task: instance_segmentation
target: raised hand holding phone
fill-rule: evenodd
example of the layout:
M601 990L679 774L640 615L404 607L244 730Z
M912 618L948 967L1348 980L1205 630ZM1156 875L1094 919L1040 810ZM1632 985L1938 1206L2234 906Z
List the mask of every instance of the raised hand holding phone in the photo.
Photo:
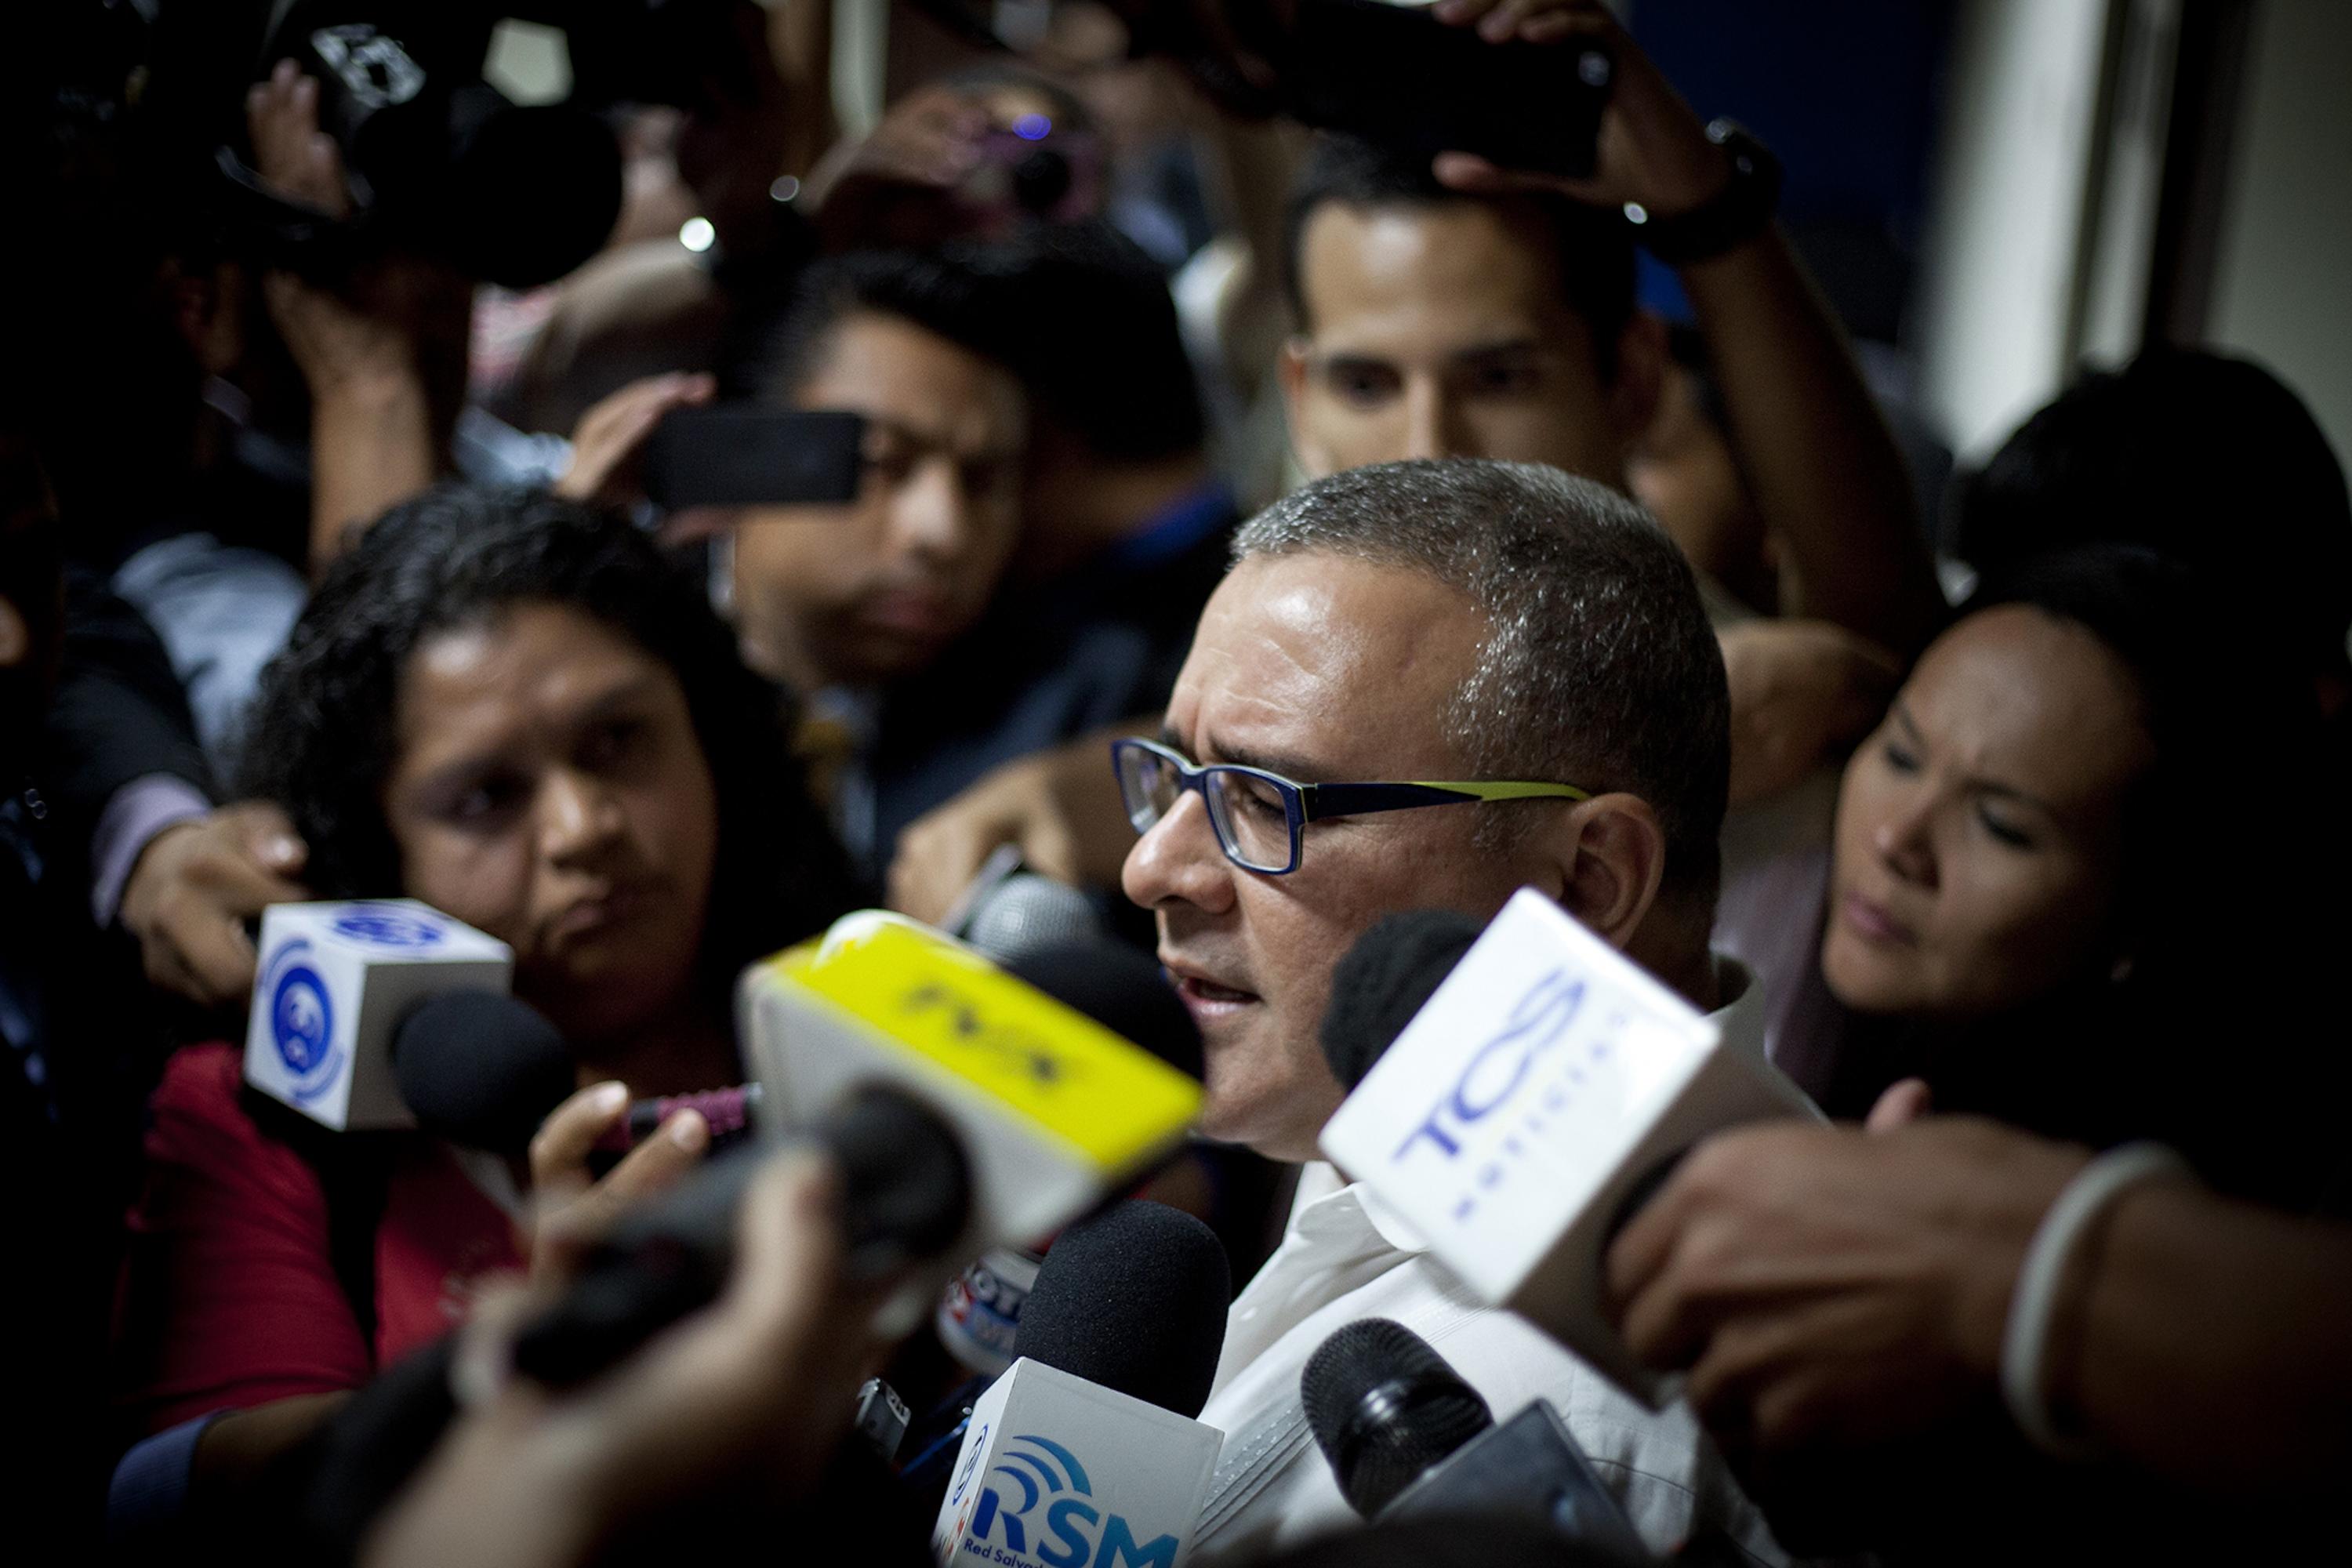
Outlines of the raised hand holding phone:
M1599 0L1444 0L1432 11L1438 22L1472 28L1491 44L1596 45L1605 49L1614 66L1612 84L1600 121L1591 174L1580 178L1526 167L1503 167L1472 149L1448 150L1438 157L1433 171L1444 184L1468 192L1548 188L1596 205L1635 205L1653 217L1670 217L1698 208L1720 193L1730 179L1731 164L1723 148L1709 139L1705 123ZM1564 48L1560 69L1570 69L1574 51Z

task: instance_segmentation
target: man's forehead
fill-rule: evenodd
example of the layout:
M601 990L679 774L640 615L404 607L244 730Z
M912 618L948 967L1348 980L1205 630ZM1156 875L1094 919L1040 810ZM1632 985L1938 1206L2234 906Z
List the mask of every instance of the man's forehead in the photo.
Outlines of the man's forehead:
M1227 577L1207 606L1171 707L1169 726L1181 742L1205 753L1246 752L1313 763L1329 776L1355 775L1367 768L1433 768L1451 763L1444 725L1453 695L1475 667L1486 623L1471 598L1423 570L1319 551L1244 559Z
M1369 206L1328 203L1313 213L1302 235L1300 288L1317 350L1330 353L1406 331L1444 336L1450 349L1536 336L1549 340L1576 334L1581 324L1566 305L1548 246L1538 243L1498 207L1468 202L1438 204L1400 203Z
M969 452L1018 444L1025 428L1025 398L1013 373L918 324L887 313L863 310L849 313L833 329L820 362L792 397L796 407L853 412L922 445Z

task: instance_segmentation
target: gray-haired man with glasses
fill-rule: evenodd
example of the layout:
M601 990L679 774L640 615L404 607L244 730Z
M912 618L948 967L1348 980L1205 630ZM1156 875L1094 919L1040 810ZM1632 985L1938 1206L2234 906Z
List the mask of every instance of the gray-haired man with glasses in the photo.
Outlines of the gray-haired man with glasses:
M1113 762L1137 841L1123 868L1125 891L1156 914L1161 960L1202 1030L1205 1050L1204 1132L1283 1161L1315 1162L1317 1135L1342 1096L1316 1044L1337 960L1382 914L1431 906L1490 916L1520 886L1533 885L1751 1044L1761 1027L1743 973L1708 952L1729 752L1726 675L1688 568L1665 535L1634 504L1601 485L1534 466L1449 458L1355 468L1304 487L1243 527L1234 566L1204 611L1158 740L1117 742ZM1235 1303L1214 1394L1202 1418L1228 1434L1202 1542L1217 1550L1291 1540L1351 1519L1297 1408L1299 1369L1331 1330L1362 1316L1391 1316L1423 1334L1506 1415L1537 1396L1552 1401L1655 1547L1712 1522L1769 1559L1778 1548L1686 1412L1649 1413L1519 1319L1481 1307L1373 1195L1308 1163L1284 1244Z

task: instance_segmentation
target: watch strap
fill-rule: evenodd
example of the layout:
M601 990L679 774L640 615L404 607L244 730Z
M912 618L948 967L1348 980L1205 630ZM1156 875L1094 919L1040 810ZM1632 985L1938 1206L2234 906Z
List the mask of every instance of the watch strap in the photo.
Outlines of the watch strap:
M1718 119L1706 127L1707 139L1726 151L1731 166L1727 183L1712 198L1689 211L1669 216L1650 215L1630 203L1625 214L1637 241L1659 260L1677 268L1718 257L1768 228L1777 211L1784 174L1779 159L1759 141L1731 119Z

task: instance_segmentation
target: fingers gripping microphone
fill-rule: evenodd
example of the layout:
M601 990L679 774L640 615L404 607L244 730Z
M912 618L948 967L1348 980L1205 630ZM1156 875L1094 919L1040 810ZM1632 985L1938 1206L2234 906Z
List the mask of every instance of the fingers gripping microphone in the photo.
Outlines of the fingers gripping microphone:
M761 1152L741 1147L715 1161L681 1185L625 1215L593 1251L565 1294L521 1329L511 1351L515 1369L551 1388L574 1387L615 1364L658 1331L715 1299L731 1268L740 1200L763 1164ZM845 1276L870 1280L943 1245L962 1228L969 1202L969 1174L952 1132L922 1106L885 1088L854 1099L813 1134L840 1165ZM307 1551L288 1553L289 1561L354 1561L369 1525L431 1454L458 1411L450 1383L457 1342L454 1334L418 1352L367 1384L308 1442L310 1475L293 1526L305 1533Z
M1312 1431L1349 1501L1365 1519L1385 1524L1420 1519L1518 1519L1547 1527L1580 1548L1577 1561L1602 1568L1635 1568L1654 1561L1551 1407L1538 1400L1497 1426L1483 1399L1419 1336L1391 1320L1370 1319L1345 1325L1318 1346L1301 1375L1302 1400Z
M1231 1275L1220 1243L1202 1221L1164 1205L1130 1200L1066 1229L1047 1255L1023 1317L1014 1364L974 1405L932 1537L934 1561L1181 1562L1189 1547L1223 1435L1193 1419L1206 1401L1223 1340Z

